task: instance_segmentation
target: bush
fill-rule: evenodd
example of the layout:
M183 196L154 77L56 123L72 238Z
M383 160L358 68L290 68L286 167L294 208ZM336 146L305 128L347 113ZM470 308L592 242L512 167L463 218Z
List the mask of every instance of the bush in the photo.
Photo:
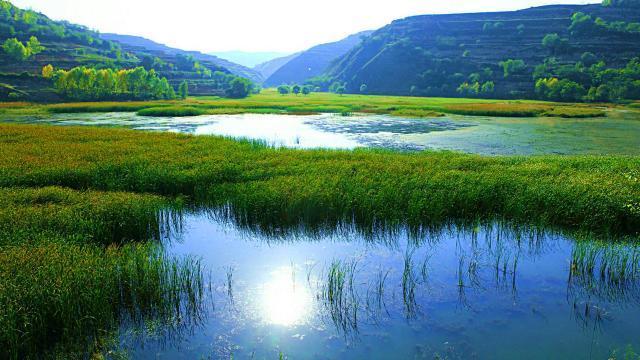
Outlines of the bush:
M498 64L503 68L505 78L515 74L523 73L526 69L526 63L522 60L517 60L509 59Z

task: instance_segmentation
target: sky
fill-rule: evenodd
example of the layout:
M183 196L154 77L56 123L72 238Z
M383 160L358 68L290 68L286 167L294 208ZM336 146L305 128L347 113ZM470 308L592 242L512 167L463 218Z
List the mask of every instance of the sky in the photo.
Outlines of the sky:
M425 14L511 10L556 3L573 4L582 4L595 2L587 0L353 0L138 0L12 0L14 4L22 8L29 8L41 12L55 20L64 20L87 26L98 31L141 36L180 49L206 52L239 50L254 51L296 52L318 44L335 41L357 32L381 27L396 19L414 15Z

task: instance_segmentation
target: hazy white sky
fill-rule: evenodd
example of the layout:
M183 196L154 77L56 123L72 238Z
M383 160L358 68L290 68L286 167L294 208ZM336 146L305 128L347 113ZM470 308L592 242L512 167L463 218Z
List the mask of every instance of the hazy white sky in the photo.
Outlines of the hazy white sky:
M263 0L49 0L12 0L16 6L37 10L56 20L68 20L100 31L142 36L172 46L187 50L198 50L203 52L233 50L295 52L320 43L334 41L359 31L378 28L396 19L417 14L510 10L555 3L568 3L581 4L595 2L586 0Z

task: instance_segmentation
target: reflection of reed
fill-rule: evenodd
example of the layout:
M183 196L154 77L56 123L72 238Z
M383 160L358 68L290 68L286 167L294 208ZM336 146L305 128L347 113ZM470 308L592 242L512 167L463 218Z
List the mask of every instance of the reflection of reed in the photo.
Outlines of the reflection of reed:
M586 296L609 302L631 302L640 303L640 244L634 242L609 244L610 243L578 241L573 248L571 259L571 264L568 283L568 293L571 298L585 297Z

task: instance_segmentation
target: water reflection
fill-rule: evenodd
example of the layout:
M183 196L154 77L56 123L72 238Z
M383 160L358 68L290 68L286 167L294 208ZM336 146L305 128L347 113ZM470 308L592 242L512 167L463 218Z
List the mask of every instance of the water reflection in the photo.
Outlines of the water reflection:
M221 210L183 215L180 222L181 235L178 242L174 234L165 244L171 254L199 254L211 270L218 290L211 297L215 307L199 333L165 348L152 344L131 346L135 357L166 357L181 354L196 357L213 352L219 357L277 358L279 351L293 358L417 358L446 354L451 357L506 359L527 356L535 358L606 358L615 349L631 344L638 349L640 325L634 319L640 318L639 286L640 248L634 241L576 241L561 232L497 222L481 223L452 223L422 227L361 224L321 221L314 224L263 222L256 224L247 217L234 217L235 211Z
M293 266L278 268L271 272L268 282L262 285L262 295L261 299L263 315L266 321L272 324L286 326L290 326L300 324L310 315L312 303L312 299L308 287L304 286L304 282L297 282L295 268Z

